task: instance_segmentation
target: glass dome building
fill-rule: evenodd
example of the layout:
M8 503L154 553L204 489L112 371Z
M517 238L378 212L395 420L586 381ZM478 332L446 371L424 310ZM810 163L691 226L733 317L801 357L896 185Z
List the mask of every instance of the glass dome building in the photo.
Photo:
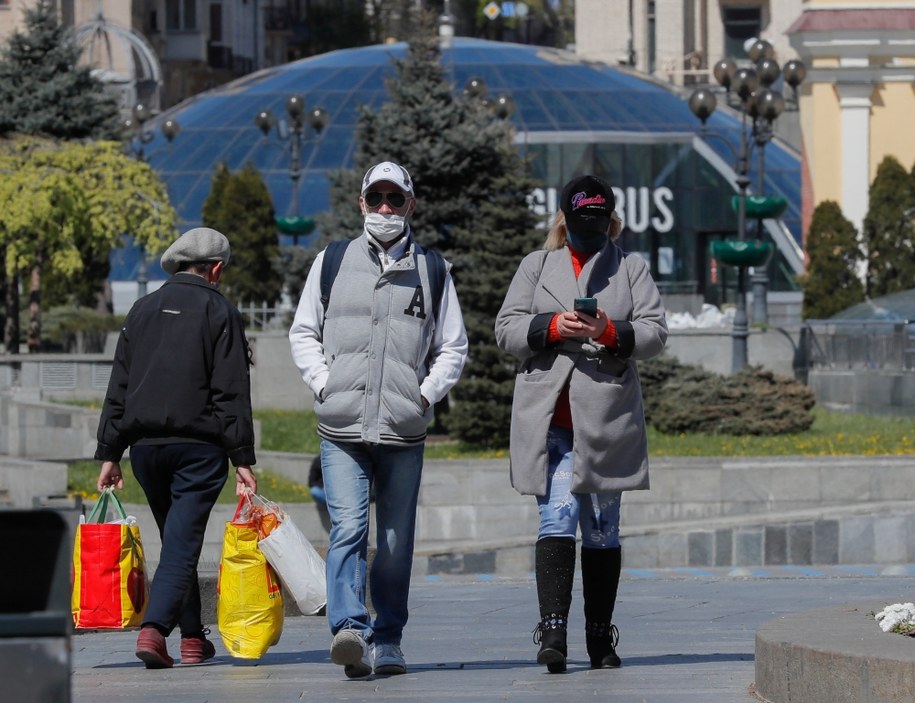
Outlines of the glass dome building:
M648 257L662 292L696 294L719 305L736 283L736 270L717 266L707 254L712 241L736 237L737 221L730 199L737 190L734 169L741 125L739 117L721 108L708 119L707 131L723 138L700 137L700 121L691 113L686 99L667 86L624 69L587 61L562 50L457 37L441 57L457 94L473 76L484 79L490 97L508 93L517 105L512 116L517 147L530 156L536 175L545 185L532 194L532 207L545 214L555 211L561 186L573 175L588 172L604 177L616 188L618 208L625 224L622 246ZM198 225L216 164L224 161L233 171L250 162L261 172L272 194L277 214L313 217L329 207L327 172L352 165L355 150L354 135L360 106L378 107L387 100L385 81L395 75L392 59L405 56L405 43L342 50L266 69L196 96L160 115L148 128L167 118L179 121L181 133L170 143L159 132L143 149L150 164L163 176L184 229ZM765 149L765 194L784 197L789 205L780 220L765 220L765 236L777 250L769 270L773 290L792 290L803 260L800 242L801 169L799 156L774 140ZM309 137L303 144L297 193L292 191L290 147L272 134L266 138L253 121L263 108L282 118L288 97L302 95L308 109L321 107L328 113L328 124L318 138ZM137 258L124 249L116 257L112 279L130 280ZM156 263L150 266L150 279L165 277ZM748 230L752 236L756 223L749 221Z

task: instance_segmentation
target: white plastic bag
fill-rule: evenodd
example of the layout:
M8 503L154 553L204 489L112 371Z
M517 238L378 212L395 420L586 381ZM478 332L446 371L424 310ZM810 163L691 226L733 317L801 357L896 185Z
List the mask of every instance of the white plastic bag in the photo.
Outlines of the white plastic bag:
M280 525L258 543L259 548L278 575L286 591L292 596L301 612L306 615L316 614L326 605L326 579L325 562L287 514L284 514Z

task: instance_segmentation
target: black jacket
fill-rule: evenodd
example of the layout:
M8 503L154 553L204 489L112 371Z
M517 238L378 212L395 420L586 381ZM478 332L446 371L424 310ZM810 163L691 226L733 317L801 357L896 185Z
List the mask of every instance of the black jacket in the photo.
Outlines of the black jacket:
M205 278L189 273L178 273L156 291L138 300L128 314L118 341L111 376L97 434L96 459L119 461L128 445L203 442L222 446L235 466L255 464L254 435L250 395L249 352L241 314Z

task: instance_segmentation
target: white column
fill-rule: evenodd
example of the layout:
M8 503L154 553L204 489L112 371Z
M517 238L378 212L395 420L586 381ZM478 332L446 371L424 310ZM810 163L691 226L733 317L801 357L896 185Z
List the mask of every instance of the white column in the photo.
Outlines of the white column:
M841 160L842 198L841 207L844 215L854 224L860 235L868 206L870 162L869 157L871 95L874 87L872 84L847 84L839 83L836 87L839 94L839 99L841 126Z

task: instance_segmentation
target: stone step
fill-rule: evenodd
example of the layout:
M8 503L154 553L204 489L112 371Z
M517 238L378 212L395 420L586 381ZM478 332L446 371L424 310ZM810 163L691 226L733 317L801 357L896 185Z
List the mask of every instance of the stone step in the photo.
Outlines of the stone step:
M517 503L520 495L510 486L507 459L483 460L438 460L425 460L419 500L422 505L463 505ZM306 484L313 455L258 451L258 464L301 484Z
M66 493L67 487L67 468L65 463L48 462L4 456L0 456L0 493L10 505L21 508L31 508L35 497Z
M620 528L629 568L658 568L700 566L750 566L768 564L915 563L915 544L907 537L915 532L915 456L877 457L682 458L652 460L652 490L625 493ZM507 459L483 460L429 460L426 464L418 511L414 574L464 573L527 574L533 569L531 554L539 520L534 497L518 495L509 484ZM326 547L329 529L327 512L310 503L283 506L315 548ZM206 532L200 568L215 572L220 558L224 525L232 516L235 505L221 504L215 507ZM262 453L259 463L304 482L311 456ZM157 529L145 504L125 507L137 517L150 558L157 558L159 547ZM37 463L37 472L63 473L63 466ZM30 472L22 465L14 473L25 480ZM73 523L81 510L70 510Z
M837 701L867 701L873 703L886 703L912 700L915 689L915 649L908 638L898 634L882 632L872 616L894 601L868 600L794 613L765 622L757 630L755 641L755 693L763 700L779 703L802 701L806 703L833 703Z
M915 562L915 546L909 538L915 531L915 506L909 501L881 501L789 511L650 525L621 526L625 565L631 568L667 568L676 567L844 564L871 563L902 564Z

